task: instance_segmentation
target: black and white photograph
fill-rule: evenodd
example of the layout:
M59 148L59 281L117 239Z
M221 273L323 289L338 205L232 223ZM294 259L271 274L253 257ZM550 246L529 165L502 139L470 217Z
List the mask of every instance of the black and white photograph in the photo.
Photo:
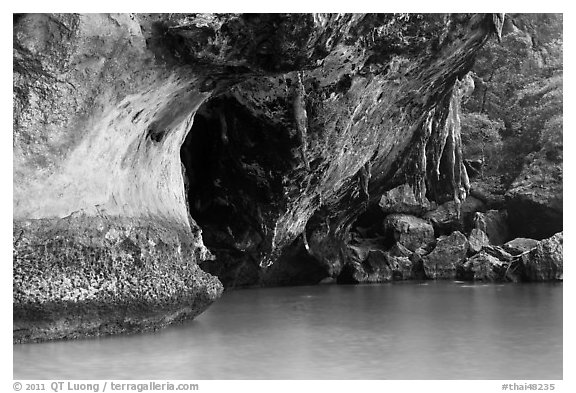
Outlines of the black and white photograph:
M563 66L564 14L547 12L489 13L451 12L383 12L13 13L12 72L12 211L12 379L5 391L117 391L214 390L208 381L469 381L494 381L486 391L559 390L571 371L565 368L563 289ZM193 2L178 9L195 11Z

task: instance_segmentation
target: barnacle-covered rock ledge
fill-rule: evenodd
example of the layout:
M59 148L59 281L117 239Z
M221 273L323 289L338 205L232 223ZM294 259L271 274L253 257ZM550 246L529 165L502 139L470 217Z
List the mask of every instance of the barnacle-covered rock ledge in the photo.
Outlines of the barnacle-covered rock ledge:
M14 249L14 343L148 330L200 314L223 292L220 281L198 267L217 274L224 283L277 284L307 282L338 274L346 263L346 245L351 224L387 191L404 183L439 203L449 200L462 202L469 187L460 149L459 101L470 89L467 76L476 52L492 34L501 32L502 15L313 14L90 14L14 15L13 39L14 91L13 175Z

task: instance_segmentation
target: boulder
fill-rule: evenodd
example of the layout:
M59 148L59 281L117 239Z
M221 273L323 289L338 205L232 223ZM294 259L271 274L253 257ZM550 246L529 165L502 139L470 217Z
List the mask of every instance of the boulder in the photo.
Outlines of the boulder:
M490 210L485 213L477 212L474 217L474 228L480 229L485 232L490 240L490 243L494 245L500 245L507 241L509 237L509 230L507 222L507 211Z
M387 253L379 250L375 250L370 252L363 266L366 277L363 282L387 282L392 280L393 276L393 267L389 263Z
M393 256L388 252L383 251L379 249L373 249L368 252L366 259L362 261L352 258L347 262L337 278L337 283L342 284L374 283L383 282L388 282L394 280L406 280L412 278L412 261L407 257L403 257Z
M504 244L502 247L504 250L513 255L518 255L529 251L535 248L539 244L538 240L526 238L517 238Z
M457 275L457 266L465 260L468 249L468 241L465 235L460 232L456 231L449 236L441 237L437 242L436 246L432 252L422 257L424 271L427 278L432 279L454 279Z
M484 246L489 245L489 239L485 232L480 229L474 228L468 237L469 244L471 252L477 253L481 251Z
M424 218L430 221L434 229L436 236L447 235L457 230L462 230L462 221L459 212L458 205L453 201L448 201L435 209L425 214Z
M417 253L413 253L409 258L412 264L411 273L412 279L417 280L426 280L427 278L424 267L423 255Z
M348 261L342 268L336 278L336 284L356 284L360 283L365 282L367 278L367 274L365 273L364 269L360 263L356 261Z
M463 226L465 232L468 233L473 227L473 219L476 212L486 212L486 205L481 200L476 198L472 196L468 196L465 200L460 207L460 212L461 222Z
M370 251L376 250L380 250L384 251L384 238L366 238L368 239L357 238L355 241L347 246L351 257L352 258L359 261L363 261L367 258Z
M526 254L522 255L521 259L523 267L523 279L527 281L538 281L563 280L563 231L549 238L541 241L533 250Z
M392 278L394 281L407 280L413 279L413 266L412 262L409 257L396 257L392 256L388 253L386 256L388 265L392 270Z
M417 216L420 216L431 209L431 203L424 197L422 201L418 200L415 195L412 187L407 184L403 184L383 194L379 201L379 205L384 213L389 214L394 213L409 214Z
M408 249L401 244L400 243L396 243L388 250L388 254L393 257L409 257L411 256L413 252ZM415 252L419 251L417 249Z
M400 244L410 251L414 251L423 246L433 243L435 239L434 234L434 229L430 223L423 219L408 215L402 214L393 214L386 217L384 221L384 229L386 234L389 238L393 238L396 242Z
M499 246L487 245L482 248L482 250L490 255L503 261L512 261L513 259L513 255L512 255Z
M508 270L509 263L501 260L483 251L466 260L459 269L458 278L464 280L478 281L493 282L505 280L506 274Z
M353 244L347 244L347 258L341 270L336 277L337 284L354 284L368 282L379 282L390 281L392 278L392 271L388 268L387 261L384 255L384 249L383 238L372 238L366 239L356 238Z

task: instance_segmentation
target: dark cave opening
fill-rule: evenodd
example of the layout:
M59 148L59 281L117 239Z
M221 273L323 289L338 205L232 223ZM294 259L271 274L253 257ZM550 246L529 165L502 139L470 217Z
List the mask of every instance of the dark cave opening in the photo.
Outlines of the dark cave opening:
M298 144L284 128L256 117L231 96L219 96L202 105L196 113L193 124L181 148L181 160L185 169L187 200L191 216L202 229L204 243L216 257L216 261L206 261L199 264L202 269L219 277L226 286L241 286L245 283L257 281L263 274L258 264L266 249L266 237L277 215L282 209L284 193L282 179L295 163L293 149Z
M204 104L196 113L193 125L181 148L181 159L186 171L187 183L186 189L190 214L203 229L205 243L210 248L228 248L232 250L243 251L256 249L262 238L256 229L263 225L262 211L258 211L259 206L271 203L273 198L274 179L269 177L262 166L261 139L257 128L246 113L242 112L232 99L218 98Z

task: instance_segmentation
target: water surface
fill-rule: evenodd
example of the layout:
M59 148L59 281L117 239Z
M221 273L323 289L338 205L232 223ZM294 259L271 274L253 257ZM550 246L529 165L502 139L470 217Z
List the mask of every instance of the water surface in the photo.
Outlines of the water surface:
M239 290L228 292L197 319L153 333L50 343L13 345L14 379L367 379L562 379L562 284L523 284L487 285L452 282L431 282L352 286L320 286Z

